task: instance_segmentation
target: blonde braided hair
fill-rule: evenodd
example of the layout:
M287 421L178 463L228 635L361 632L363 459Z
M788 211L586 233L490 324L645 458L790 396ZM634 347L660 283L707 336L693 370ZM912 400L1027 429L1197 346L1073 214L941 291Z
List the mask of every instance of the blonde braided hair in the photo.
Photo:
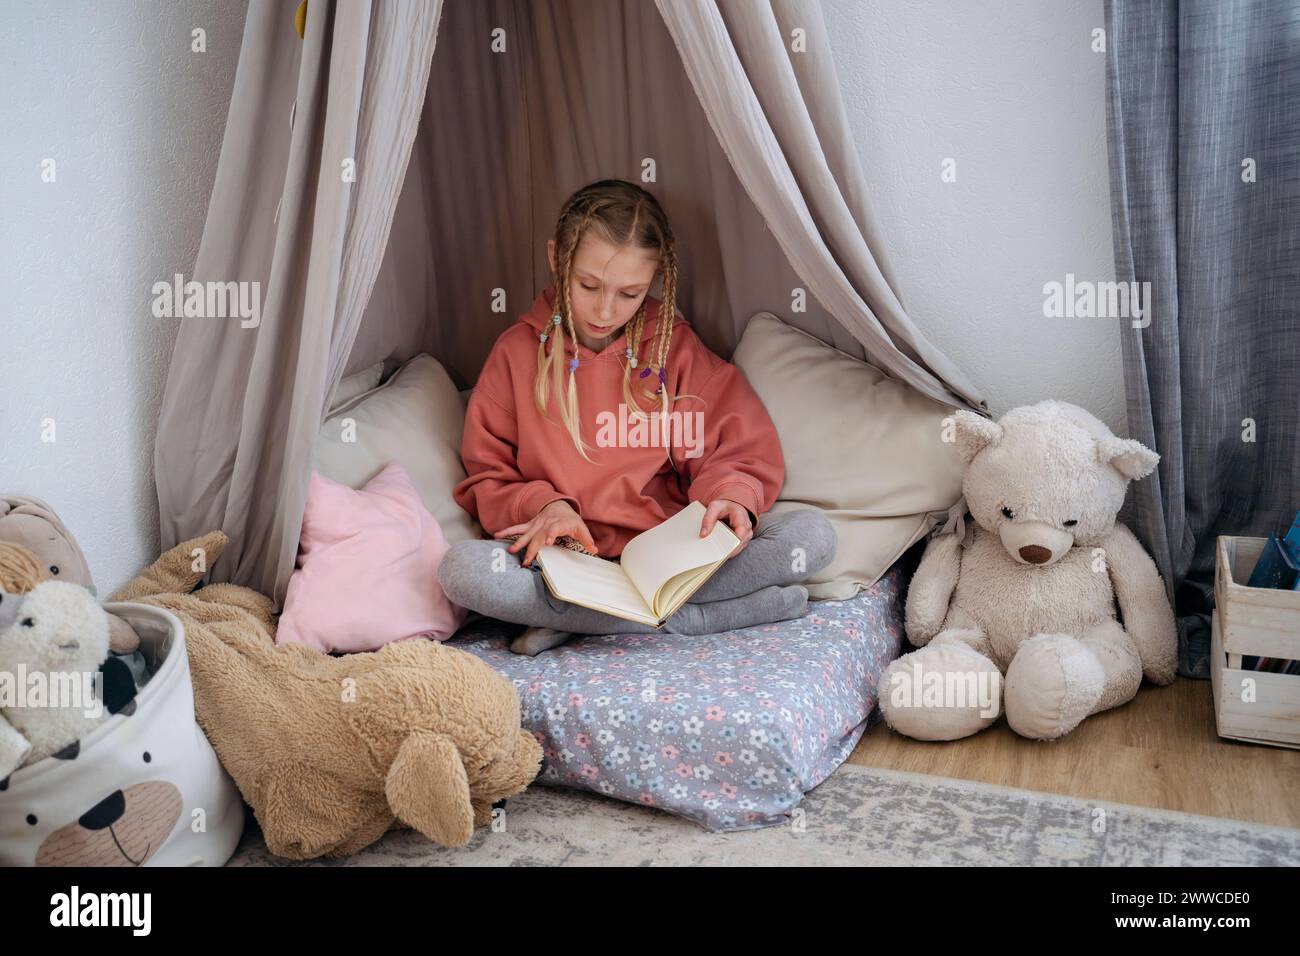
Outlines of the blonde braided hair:
M619 180L600 180L577 191L563 205L555 231L555 323L539 337L535 397L538 409L546 416L550 391L553 384L563 422L584 460L593 461L587 453L590 446L582 439L575 376L578 363L578 339L574 328L570 296L573 259L582 237L592 228L613 245L633 245L658 252L663 279L656 334L649 351L651 362L642 364L638 356L647 311L645 298L626 325L627 345L622 388L625 404L633 416L650 420L633 391L633 369L641 367L636 379L641 396L659 405L666 423L670 403L690 395L669 396L666 367L674 325L678 269L674 234L660 205L651 193L632 183ZM572 343L567 389L562 382L563 370L558 357L566 355L565 330ZM656 373L654 392L641 382Z

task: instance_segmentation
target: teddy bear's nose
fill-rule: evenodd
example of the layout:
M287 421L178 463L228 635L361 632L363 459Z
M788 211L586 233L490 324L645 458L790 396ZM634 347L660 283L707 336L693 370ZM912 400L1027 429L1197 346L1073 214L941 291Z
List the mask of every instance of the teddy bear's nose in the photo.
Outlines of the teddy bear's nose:
M1033 564L1040 564L1045 563L1050 560L1052 556L1052 552L1047 548L1035 545L1027 545L1019 549L1019 555L1026 561Z

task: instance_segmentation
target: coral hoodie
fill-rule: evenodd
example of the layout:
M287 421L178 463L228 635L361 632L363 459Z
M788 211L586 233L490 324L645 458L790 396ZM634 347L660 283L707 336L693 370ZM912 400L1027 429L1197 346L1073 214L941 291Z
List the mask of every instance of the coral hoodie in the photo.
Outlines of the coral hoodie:
M452 492L458 504L476 517L489 534L529 521L548 503L563 498L582 516L602 557L617 558L630 538L666 520L691 501L734 500L746 507L754 524L773 505L784 482L784 461L775 425L741 371L709 350L684 320L676 316L667 364L669 395L693 395L672 403L666 424L656 410L657 427L640 424L628 414L621 389L628 327L599 354L579 344L579 366L575 374L581 430L595 465L581 458L561 418L553 388L543 417L534 398L539 332L550 329L555 290L550 286L537 297L529 311L494 343L469 400L461 453L467 476ZM648 296L633 388L655 379L635 380L648 363L658 323L660 300ZM643 398L641 408L650 413L653 407ZM573 352L566 334L566 354ZM567 390L567 363L562 380Z

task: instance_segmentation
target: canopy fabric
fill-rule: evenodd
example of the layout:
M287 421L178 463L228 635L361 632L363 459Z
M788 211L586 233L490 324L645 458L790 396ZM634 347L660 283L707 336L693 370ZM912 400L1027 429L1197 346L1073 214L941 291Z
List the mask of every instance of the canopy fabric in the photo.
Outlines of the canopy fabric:
M214 579L247 585L281 600L294 566L315 438L332 385L330 369L348 329L358 320L378 270L424 95L441 1L428 5L379 0L312 0L303 40L296 34L291 7L261 0L250 4L218 169L192 280L260 282L260 324L254 329L230 318L185 318L180 324L164 390L155 442L155 471L163 549L220 527L231 543L213 568ZM344 160L355 160L356 182L344 182Z
M349 371L427 351L439 359L461 387L472 385L493 341L551 280L544 247L564 198L592 179L621 178L643 183L663 203L679 240L679 307L709 347L729 358L750 315L765 310L942 401L984 411L977 389L913 326L893 288L835 76L817 0L617 0L495 0L441 3L311 1L304 41L280 4L254 0L250 8L218 173L194 279L261 281L264 305L258 330L231 320L184 319L178 333L157 434L155 461L163 548L219 526L232 540L213 577L252 586L282 601L294 563L315 438L333 387ZM355 158L356 182L342 181L340 163Z

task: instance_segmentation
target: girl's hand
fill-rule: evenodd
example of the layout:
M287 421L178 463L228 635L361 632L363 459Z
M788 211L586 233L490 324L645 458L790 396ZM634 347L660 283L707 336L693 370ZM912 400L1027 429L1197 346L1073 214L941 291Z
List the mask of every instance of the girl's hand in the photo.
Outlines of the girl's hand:
M527 546L527 552L521 564L529 568L533 559L542 546L555 543L558 538L567 535L572 537L594 554L599 553L591 534L577 512L565 501L557 499L546 506L528 523L511 526L500 530L493 536L499 538L518 533L522 535L507 550L512 554Z
M727 499L716 499L709 503L701 528L700 536L705 537L712 531L716 520L720 517L724 518L727 524L740 539L740 543L728 556L729 558L741 552L753 536L753 529L748 510L737 502Z

